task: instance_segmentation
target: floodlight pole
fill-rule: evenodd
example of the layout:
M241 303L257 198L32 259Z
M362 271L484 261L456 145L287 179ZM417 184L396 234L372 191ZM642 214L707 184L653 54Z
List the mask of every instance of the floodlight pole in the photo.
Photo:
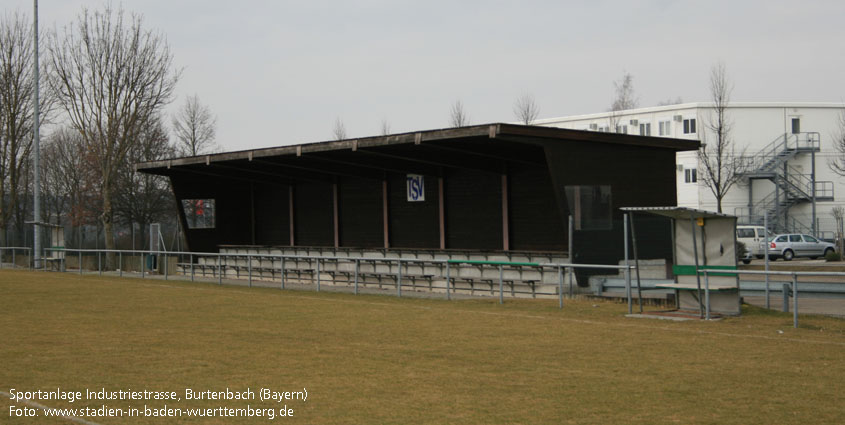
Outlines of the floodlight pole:
M33 50L34 52L34 59L33 76L34 82L33 111L34 167L34 243L34 266L36 270L40 267L41 245L41 219L40 196L40 139L39 128L40 124L39 119L40 112L39 97L39 69L38 14L38 1L34 0Z

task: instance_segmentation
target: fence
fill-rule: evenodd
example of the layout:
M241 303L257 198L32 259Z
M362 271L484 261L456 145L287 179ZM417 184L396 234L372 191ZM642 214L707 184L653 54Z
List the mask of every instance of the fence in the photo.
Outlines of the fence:
M786 311L788 306L786 298L789 289L791 289L793 301L793 327L798 328L798 320L799 276L836 277L842 277L845 281L845 272L789 271L770 271L749 270L745 271L741 270L730 271L739 275L761 275L765 276L765 286L766 308L770 308L770 292L772 292L770 286L769 276L791 276L791 287L787 289L787 284L783 284L784 300L784 311ZM710 313L709 292L710 294L708 275L710 273L717 273L724 274L726 270L710 269L703 268L697 272L704 275L705 305L708 320L710 317Z
M530 293L524 290L516 290L520 286L529 286L531 296L557 296L559 307L563 307L565 275L568 280L568 296L575 296L573 273L576 268L620 270L628 277L634 265L610 265L447 259L381 258L342 256L284 255L246 253L217 253L173 252L161 253L159 272L150 271L150 257L158 253L140 250L72 249L44 248L43 263L38 269L82 273L86 270L95 271L101 275L105 271L117 272L120 277L125 273L139 273L143 279L152 273L161 274L167 280L180 269L186 277L195 282L199 270L204 278L208 272L221 285L225 276L233 272L239 277L243 273L248 285L252 288L254 279L276 281L277 272L279 289L284 289L289 281L300 283L310 282L319 292L326 273L331 275L333 283L347 283L357 295L361 286L375 284L365 281L364 277L376 277L380 288L393 286L396 296L402 297L404 288L414 290L425 287L431 291L442 288L447 300L454 294L466 292L468 287L458 287L459 283L469 283L470 294L480 291L475 285L485 286L484 292L494 296L497 289L499 302L504 303L506 285L511 296ZM111 268L105 261L109 252L117 263ZM28 256L31 248L0 248L0 255L6 250L26 250ZM427 281L428 285L418 285L419 280ZM550 273L557 276L552 283ZM436 280L441 286L433 285ZM302 275L311 276L305 280ZM393 281L384 284L385 279ZM27 262L32 266L27 255Z

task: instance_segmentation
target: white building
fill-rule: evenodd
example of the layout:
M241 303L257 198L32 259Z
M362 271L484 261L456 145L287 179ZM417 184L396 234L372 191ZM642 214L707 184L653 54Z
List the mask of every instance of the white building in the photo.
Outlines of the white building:
M739 216L741 223L762 223L764 214L768 212L769 228L776 232L794 231L812 233L814 209L819 237L832 238L836 223L831 213L832 207L845 205L845 178L833 173L828 163L837 155L833 142L840 131L840 115L845 113L845 103L731 103L727 111L728 120L733 124L731 135L737 155L743 152L752 165L739 183L732 188L722 200L723 212ZM612 131L635 135L697 139L704 143L715 139L709 125L715 114L712 103L687 103L674 105L538 120L533 124L581 130ZM709 188L700 181L699 161L695 152L684 152L677 155L678 205L716 211L716 201Z

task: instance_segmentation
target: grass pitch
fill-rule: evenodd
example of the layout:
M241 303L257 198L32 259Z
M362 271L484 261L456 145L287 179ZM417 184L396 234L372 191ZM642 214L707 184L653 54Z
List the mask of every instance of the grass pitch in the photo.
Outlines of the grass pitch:
M287 400L280 403L259 400L101 401L38 401L50 407L162 408L245 408L293 408L293 417L169 417L84 417L97 424L229 423L458 424L552 423L557 424L670 423L697 424L845 424L845 320L802 315L800 329L792 329L792 315L746 308L742 317L715 322L671 322L623 318L626 305L596 301L566 301L562 311L553 300L510 300L499 306L494 298L453 301L258 289L180 282L3 270L0 274L0 391L128 390L174 391L184 398L186 389L197 391L250 390L309 391L307 400ZM9 406L23 404L2 396L0 423L71 423L63 419L15 417L10 416Z

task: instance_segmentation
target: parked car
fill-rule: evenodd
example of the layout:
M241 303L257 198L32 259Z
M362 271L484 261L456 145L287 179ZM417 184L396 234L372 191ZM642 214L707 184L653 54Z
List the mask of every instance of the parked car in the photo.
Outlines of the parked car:
M814 259L827 255L828 252L835 252L835 248L834 244L820 240L812 236L804 234L780 234L770 238L768 253L771 259L783 258L785 261L789 261L796 257L807 257Z
M767 242L770 236L763 226L745 225L738 225L736 228L737 241L744 243L750 255L760 259L765 257L767 249Z

